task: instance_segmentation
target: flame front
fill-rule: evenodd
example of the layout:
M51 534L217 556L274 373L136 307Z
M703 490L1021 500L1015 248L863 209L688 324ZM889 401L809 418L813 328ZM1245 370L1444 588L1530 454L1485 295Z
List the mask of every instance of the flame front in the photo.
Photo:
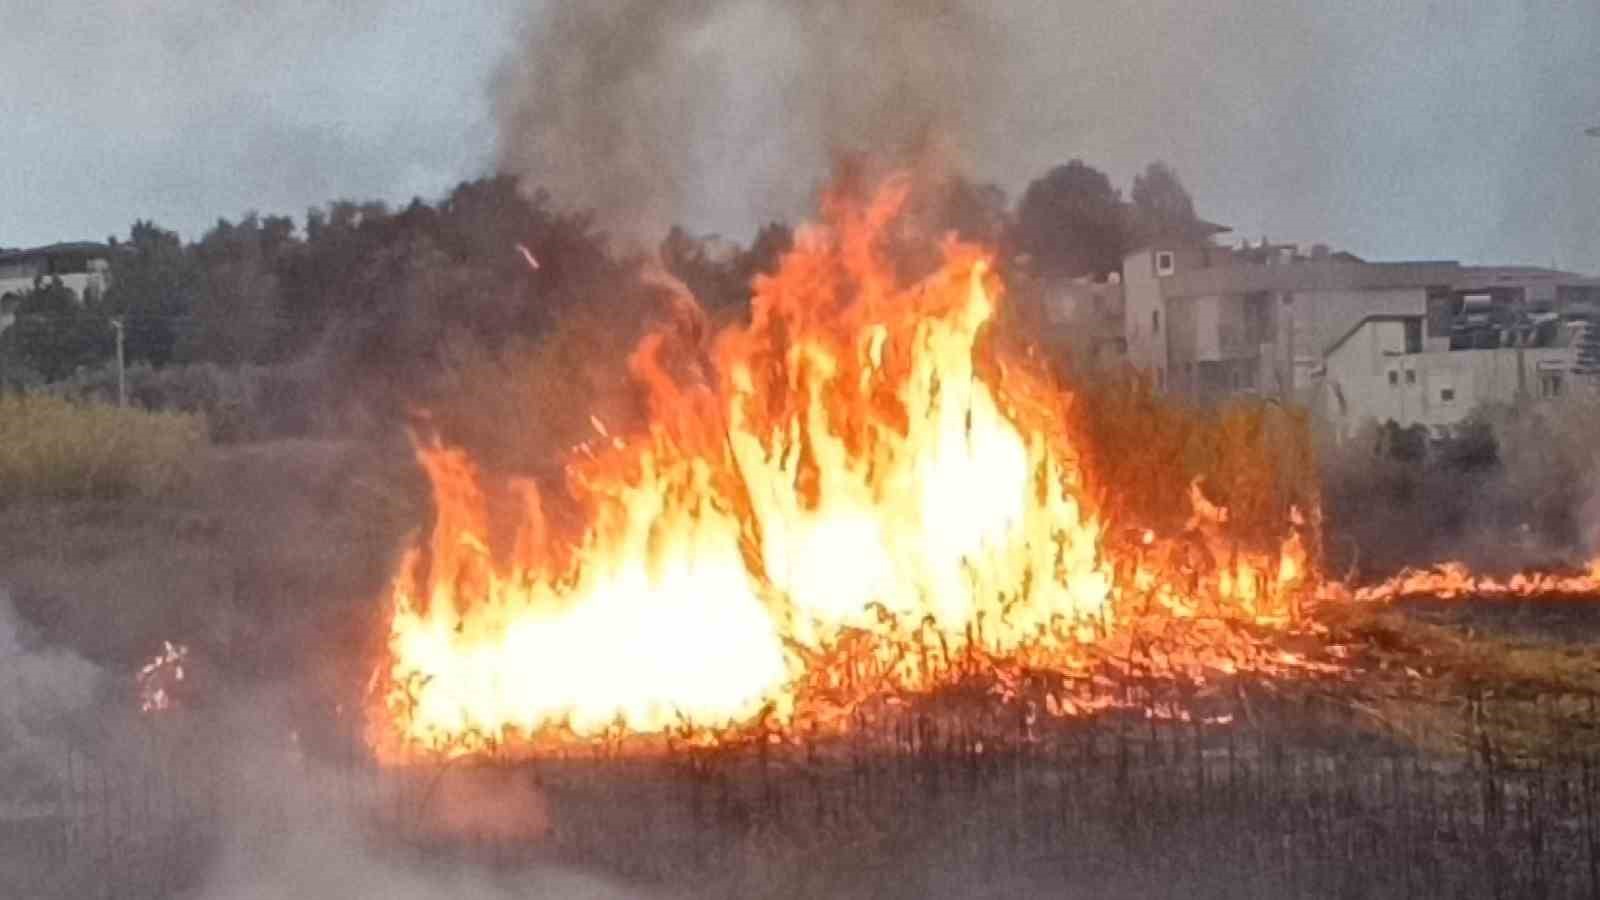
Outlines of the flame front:
M938 271L914 284L902 283L880 245L904 195L893 187L871 204L825 203L826 225L804 229L776 275L757 281L750 325L726 330L698 368L665 332L643 341L630 366L649 396L650 424L638 434L607 437L602 449L575 454L568 464L569 486L587 516L580 539L561 541L547 528L540 493L529 483L514 486L525 508L511 547L490 549L485 479L465 452L433 443L418 450L434 489L436 516L429 542L410 550L392 587L392 631L371 738L381 758L421 748L460 754L553 730L581 737L613 732L714 731L756 721L786 723L810 700L842 689L849 665L869 664L880 689L925 690L951 679L951 659L974 653L1061 668L1080 662L1082 647L1118 629L1121 608L1135 595L1164 613L1192 616L1208 597L1259 618L1270 618L1269 597L1306 581L1307 561L1297 532L1277 555L1234 554L1205 573L1156 565L1166 543L1143 531L1128 559L1113 560L1070 431L1066 394L989 346L1001 288L980 249L948 242ZM1214 533L1227 517L1196 492L1197 529Z

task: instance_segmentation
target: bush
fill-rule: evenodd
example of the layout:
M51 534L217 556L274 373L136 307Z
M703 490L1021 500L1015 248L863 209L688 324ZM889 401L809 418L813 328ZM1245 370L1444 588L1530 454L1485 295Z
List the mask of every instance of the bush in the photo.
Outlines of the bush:
M1457 558L1475 566L1502 569L1547 565L1559 561L1580 562L1600 549L1600 409L1595 397L1576 392L1559 400L1479 409L1444 437L1398 441L1405 430L1373 424L1353 439L1323 449L1321 462L1327 517L1335 535L1331 549L1340 567L1355 566L1366 576L1384 575L1400 567Z
M155 368L142 363L128 367L126 374L129 403L149 411L186 413L204 416L212 440L218 443L235 443L275 438L308 436L317 430L313 412L313 366L308 363L295 366L250 366L225 367L210 363ZM114 404L117 400L117 373L113 366L78 374L49 388L51 392L75 401Z
M195 414L159 413L77 402L51 395L0 395L0 502L37 497L61 498L112 497L130 494L151 495L163 492L183 476L206 439L205 419Z

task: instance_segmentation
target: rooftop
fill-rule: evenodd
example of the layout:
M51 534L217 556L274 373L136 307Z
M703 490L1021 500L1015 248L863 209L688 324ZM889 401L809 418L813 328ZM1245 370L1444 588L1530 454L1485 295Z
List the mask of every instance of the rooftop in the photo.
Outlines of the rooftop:
M108 245L96 242L61 242L33 248L17 249L0 249L0 263L65 254L107 256L112 252Z
M1411 261L1368 263L1331 257L1324 259L1300 259L1280 264L1248 264L1222 265L1183 271L1163 279L1163 293L1170 298L1192 297L1265 291L1307 291L1374 290L1454 285L1461 279L1462 267L1455 261Z

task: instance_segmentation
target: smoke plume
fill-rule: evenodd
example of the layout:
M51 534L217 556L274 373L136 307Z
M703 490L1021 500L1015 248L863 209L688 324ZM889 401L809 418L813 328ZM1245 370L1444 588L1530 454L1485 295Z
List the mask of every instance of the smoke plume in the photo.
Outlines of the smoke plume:
M604 225L630 239L658 236L683 217L689 204L713 204L712 219L761 221L797 207L837 153L862 154L900 166L964 160L1004 82L1002 32L977 0L925 0L778 2L600 0L590 3L548 4L544 17L530 24L523 49L499 73L496 90L501 167L558 191L564 200L595 211Z

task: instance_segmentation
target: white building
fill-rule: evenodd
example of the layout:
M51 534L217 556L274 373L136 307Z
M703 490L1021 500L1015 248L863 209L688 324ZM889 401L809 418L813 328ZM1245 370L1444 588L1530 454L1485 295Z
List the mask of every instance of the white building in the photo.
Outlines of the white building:
M1293 246L1219 247L1207 240L1158 242L1129 254L1123 261L1127 360L1151 374L1160 389L1202 402L1244 392L1310 407L1341 435L1370 420L1443 427L1459 422L1478 404L1511 402L1563 390L1576 364L1583 329L1575 323L1579 297L1600 311L1600 283L1568 273L1529 267L1465 267L1453 261L1369 262L1320 248L1302 256Z
M14 320L17 305L24 294L52 278L57 278L81 300L97 297L107 286L111 249L103 244L88 242L73 242L19 250L0 250L0 331L4 331Z
M1417 316L1374 316L1363 320L1329 350L1316 408L1337 439L1352 437L1366 422L1394 422L1403 426L1421 425L1437 430L1457 424L1478 406L1512 404L1528 399L1557 397L1572 387L1575 339L1582 327L1564 323L1552 340L1542 344L1474 349L1423 349L1420 339L1425 322Z

